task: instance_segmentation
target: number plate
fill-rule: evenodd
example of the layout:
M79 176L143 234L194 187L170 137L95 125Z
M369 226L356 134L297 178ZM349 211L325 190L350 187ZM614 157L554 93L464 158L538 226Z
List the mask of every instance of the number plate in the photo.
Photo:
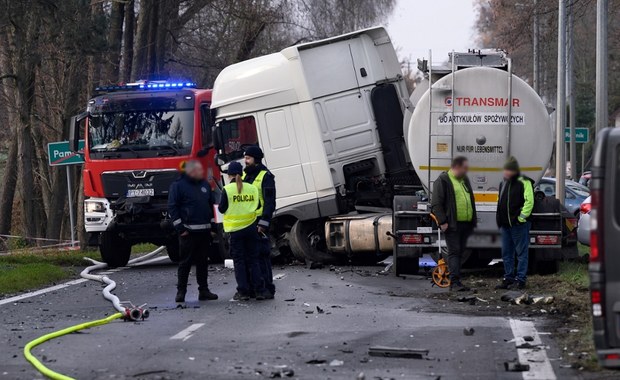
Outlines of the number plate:
M131 189L127 191L127 196L128 198L133 197L152 196L154 196L154 189L150 188L151 189Z
M417 227L417 233L422 233L420 234L427 233L432 233L432 227Z

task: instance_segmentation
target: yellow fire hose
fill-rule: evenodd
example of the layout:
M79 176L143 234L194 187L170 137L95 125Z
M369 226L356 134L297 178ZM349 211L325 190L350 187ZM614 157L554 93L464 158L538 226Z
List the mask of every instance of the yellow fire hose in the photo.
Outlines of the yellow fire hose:
M149 314L148 309L145 309L146 304L136 307L132 305L130 307L122 306L123 303L111 291L116 287L116 283L104 275L96 275L90 274L91 271L105 269L107 265L86 257L84 258L95 264L86 268L81 272L81 276L86 279L98 281L107 285L103 290L103 297L112 302L118 312L106 318L79 324L54 332L47 334L28 342L24 348L24 355L27 361L31 363L38 371L50 379L59 380L74 380L70 377L53 371L46 367L37 359L32 355L31 350L35 347L49 340L81 330L106 324L116 319L122 318L133 321L148 318ZM163 246L143 256L128 261L129 266L140 263L144 263L148 259L157 255L163 251Z
M70 377L51 370L45 366L37 359L32 355L31 350L35 347L45 342L53 339L62 336L81 330L106 324L116 319L122 318L124 314L116 313L106 318L92 321L76 325L57 331L47 334L28 342L24 348L24 356L38 371L50 379L59 380L75 380Z

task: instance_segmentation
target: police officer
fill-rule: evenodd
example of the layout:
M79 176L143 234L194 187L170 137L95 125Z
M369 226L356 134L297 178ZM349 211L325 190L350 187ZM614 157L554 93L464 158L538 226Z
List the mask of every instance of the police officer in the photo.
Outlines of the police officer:
M265 285L270 294L271 299L275 293L275 286L273 282L272 266L271 261L271 244L268 236L268 232L273 214L276 206L276 198L275 179L273 175L262 162L264 155L260 147L256 146L250 146L245 151L245 168L243 176L243 181L254 185L259 191L259 200L261 205L257 211L258 222L257 227L260 239L259 252L259 263L262 275L265 281Z
M269 298L269 293L265 288L258 260L259 250L258 245L259 237L256 225L257 213L260 204L259 199L259 191L254 185L243 182L241 177L243 169L240 163L233 161L228 165L228 173L231 183L224 187L219 206L219 211L224 214L223 224L225 232L230 234L231 255L234 263L235 276L237 283L237 292L234 296L233 300L245 301L250 299L250 292L254 289L257 301Z
M208 252L211 247L211 225L213 218L213 206L215 202L215 197L207 181L204 180L204 169L199 161L191 160L186 163L184 170L179 179L172 183L169 190L168 205L168 213L178 234L180 259L178 269L178 277L176 302L184 302L187 289L188 278L193 262L196 266L196 276L199 288L199 300L214 300L219 297L210 291L208 285Z

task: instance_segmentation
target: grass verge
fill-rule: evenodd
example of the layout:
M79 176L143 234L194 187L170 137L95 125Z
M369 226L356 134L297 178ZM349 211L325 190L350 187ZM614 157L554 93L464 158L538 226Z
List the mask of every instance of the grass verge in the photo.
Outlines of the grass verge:
M88 264L84 259L85 255L96 260L101 260L98 250L68 251L46 251L14 253L0 256L0 298L52 284L75 276L78 271L72 267L82 268ZM132 254L136 255L152 251L158 247L151 244L137 244L132 247Z
M0 264L0 296L23 291L29 289L35 288L62 280L71 275L70 270L62 267L47 263L28 263L26 264L13 264L15 265Z

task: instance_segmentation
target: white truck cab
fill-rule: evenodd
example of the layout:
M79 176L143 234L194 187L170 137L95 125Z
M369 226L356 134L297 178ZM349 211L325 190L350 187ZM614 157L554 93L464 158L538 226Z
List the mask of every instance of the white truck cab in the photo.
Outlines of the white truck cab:
M276 53L231 65L221 72L214 85L212 108L216 110L215 142L219 159L222 164L243 158L244 146L258 144L265 153L264 162L277 179L277 201L276 222L289 227L297 221L317 220L358 210L389 210L392 202L390 180L407 185L420 185L408 159L403 136L402 123L408 96L395 50L385 29L376 27L324 40L293 46Z

